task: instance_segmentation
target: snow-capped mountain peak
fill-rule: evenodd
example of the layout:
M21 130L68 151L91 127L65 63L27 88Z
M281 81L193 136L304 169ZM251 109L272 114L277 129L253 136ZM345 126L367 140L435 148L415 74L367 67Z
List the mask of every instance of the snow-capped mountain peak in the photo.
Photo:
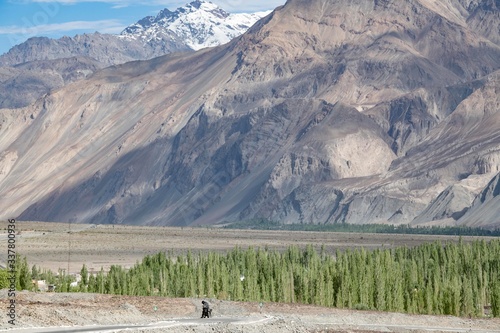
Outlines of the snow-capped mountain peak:
M249 14L244 13L232 14L227 12L211 2L202 0L196 0L174 11L166 9L162 10L155 16L149 16L128 27L121 33L120 38L140 39L147 43L152 41L165 39L174 40L185 44L193 50L198 50L207 47L216 46L224 44L247 31L253 24L271 12L261 12Z

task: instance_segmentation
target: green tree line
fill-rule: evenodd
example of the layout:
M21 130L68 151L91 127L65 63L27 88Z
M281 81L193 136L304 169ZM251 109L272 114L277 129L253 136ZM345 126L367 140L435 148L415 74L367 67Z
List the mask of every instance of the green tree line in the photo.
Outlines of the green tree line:
M448 226L444 227L438 226L422 226L400 225L397 226L384 224L362 224L362 225L342 223L322 224L283 224L279 222L265 219L251 219L253 220L242 221L228 224L224 222L224 229L246 229L269 230L311 231L322 232L336 232L359 233L374 233L397 234L444 235L467 236L479 236L500 237L500 229L491 230L487 229L462 226Z
M44 269L43 270L35 265L30 268L26 257L17 254L13 272L10 270L4 269L0 269L0 289L9 288L11 287L11 279L14 275L14 281L16 290L24 290L35 291L35 285L33 282L37 280L44 280L49 284L57 285L60 291L70 291L70 283L74 281L74 278L66 274L63 270L59 270L57 275L50 270Z
M331 255L308 246L304 250L294 246L283 252L251 248L244 250L237 248L225 254L215 252L180 255L161 253L146 257L129 270L114 265L106 275L102 270L96 275L88 275L86 268L82 267L83 278L79 289L83 291L127 295L156 295L170 297L208 297L229 300L302 303L342 308L351 308L401 312L416 314L439 314L459 316L483 316L485 307L491 307L491 314L500 317L500 242L496 240L491 242L479 241L467 244L462 242L443 245L439 242L426 244L413 248L381 249L370 251L364 249L350 250Z
M372 251L362 249L338 251L333 255L325 252L323 248L318 252L311 244L303 249L293 246L282 252L259 248L240 249L236 248L224 254L216 252L183 254L175 256L172 252L147 256L130 269L114 265L107 273L102 269L96 274L89 274L85 264L81 270L82 278L77 288L72 290L69 286L71 279L60 271L58 276L33 266L30 272L25 258L19 258L16 283L17 289L30 289L31 278L42 278L56 284L56 291L76 291L108 294L177 297L205 297L230 300L313 304L332 307L401 312L416 314L430 314L464 316L483 316L487 308L494 317L500 317L500 240L487 242L483 240L470 243L428 243L412 248L379 249ZM0 285L6 283L4 275L0 273Z

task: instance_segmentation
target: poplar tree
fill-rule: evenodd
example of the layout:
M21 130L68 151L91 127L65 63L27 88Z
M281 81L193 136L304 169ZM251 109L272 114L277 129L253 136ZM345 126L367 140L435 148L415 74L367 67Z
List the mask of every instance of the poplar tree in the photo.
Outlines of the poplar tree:
M461 284L460 315L463 316L467 316L471 317L471 316L475 315L475 309L471 281L465 276L462 281Z
M88 280L88 272L87 268L85 264L84 263L80 272L81 279L79 283L79 288L80 292L84 292L87 290Z
M32 290L33 288L30 269L29 268L26 257L22 257L16 253L15 273L16 271L16 288L19 290Z
M493 316L496 317L500 317L500 283L497 279L496 281L492 283L491 292L491 311Z

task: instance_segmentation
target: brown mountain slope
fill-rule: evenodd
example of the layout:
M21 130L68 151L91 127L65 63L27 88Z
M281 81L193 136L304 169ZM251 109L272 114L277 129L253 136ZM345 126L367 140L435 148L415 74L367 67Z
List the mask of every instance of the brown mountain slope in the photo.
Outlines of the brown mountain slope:
M5 113L9 135L0 140L3 156L0 188L5 216L21 214L21 219L114 223L178 225L212 223L259 217L274 219L289 223L366 223L375 222L410 223L447 186L467 182L472 192L479 192L500 164L496 156L500 144L497 95L500 47L467 25L465 8L456 1L446 2L444 8L435 1L305 1L291 0L230 45L187 55L164 57L103 70L89 79L72 85L23 110L26 120Z
M69 83L86 78L105 66L95 60L84 57L73 57L61 59L29 62L11 67L0 67L0 108L18 108L32 104L39 98L53 90L61 87Z
M162 41L155 45L146 44L136 40L124 40L113 35L94 33L54 39L43 37L34 37L23 43L15 46L6 53L0 56L0 108L18 108L28 106L52 90L58 89L69 83L84 78L105 67L141 59L148 59L175 51L185 51L189 48L174 41Z

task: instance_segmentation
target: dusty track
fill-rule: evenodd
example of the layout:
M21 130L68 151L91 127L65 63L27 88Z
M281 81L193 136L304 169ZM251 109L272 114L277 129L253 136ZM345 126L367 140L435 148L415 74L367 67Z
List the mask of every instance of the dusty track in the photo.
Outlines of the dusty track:
M500 333L500 319L470 319L445 316L421 316L392 313L335 309L304 305L267 303L261 310L258 303L237 302L210 300L214 311L214 317L208 320L199 318L201 311L201 299L170 299L158 297L139 297L86 294L39 293L23 292L17 295L17 324L15 329L4 320L0 325L0 331L8 330L13 333L84 332L146 332L150 333L163 332L191 332L206 333L211 332L228 333L237 332L260 333L317 333L321 332L328 333L409 332L413 333L422 332ZM4 290L0 294L0 307L4 308L7 304Z

